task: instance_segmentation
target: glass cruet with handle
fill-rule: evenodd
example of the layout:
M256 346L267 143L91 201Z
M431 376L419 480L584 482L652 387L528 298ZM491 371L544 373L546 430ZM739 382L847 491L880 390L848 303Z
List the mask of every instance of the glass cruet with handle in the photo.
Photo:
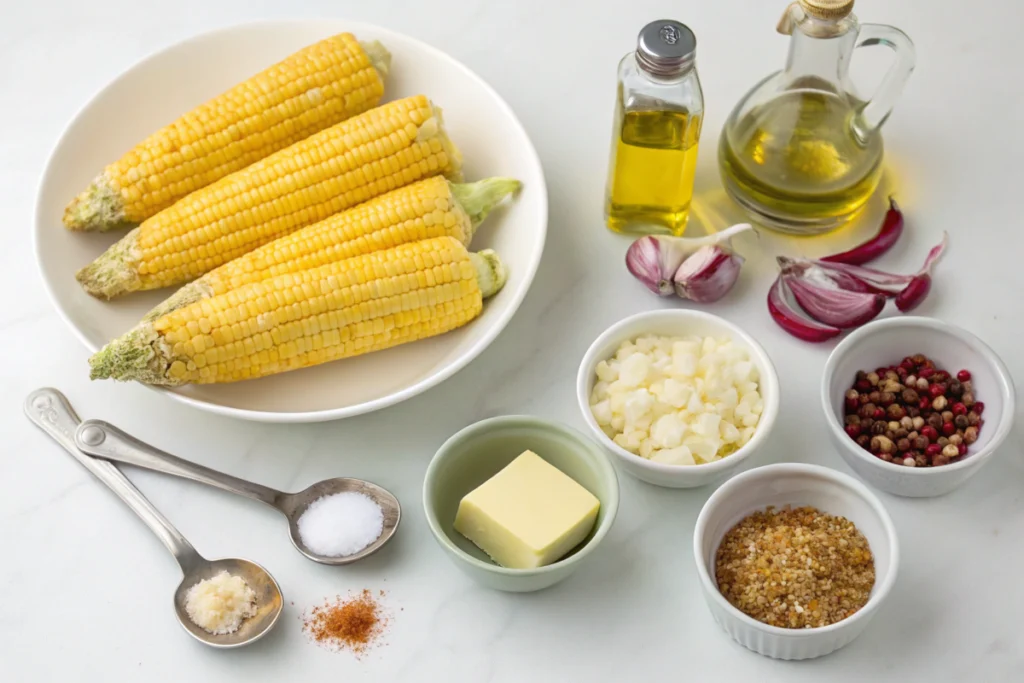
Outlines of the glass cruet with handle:
M781 231L806 235L824 233L842 225L859 211L877 187L882 174L883 146L881 130L915 65L915 55L912 41L899 29L881 24L860 24L852 12L854 0L800 0L788 6L777 28L791 39L786 68L765 78L741 99L728 118L720 138L719 163L723 182L729 195L759 223ZM894 50L894 61L870 99L858 98L848 72L855 48L881 44Z

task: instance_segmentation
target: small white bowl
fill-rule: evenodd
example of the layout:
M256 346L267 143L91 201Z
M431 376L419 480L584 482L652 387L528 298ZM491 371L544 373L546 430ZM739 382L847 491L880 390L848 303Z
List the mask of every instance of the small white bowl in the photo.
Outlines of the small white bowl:
M822 379L821 398L830 437L842 457L858 476L874 487L896 495L911 497L927 497L945 495L976 474L988 462L1010 432L1015 414L1015 393L1011 376L1003 363L991 348L970 332L938 320L922 317L898 317L878 321L864 326L849 335L834 349L826 363ZM959 462L939 467L911 468L885 462L860 447L844 431L844 394L852 385L857 371L898 364L903 357L918 353L925 355L953 375L962 368L971 371L975 398L985 403L984 420L978 439Z
M596 339L583 358L577 375L577 398L584 419L596 439L615 456L617 462L626 472L647 483L670 488L692 488L720 482L727 478L762 445L774 425L779 406L779 388L776 370L764 349L747 333L729 321L705 312L686 309L667 309L640 313L624 319L609 328ZM623 449L605 434L594 417L590 407L590 396L596 380L596 367L598 363L611 357L623 342L648 334L671 336L697 335L730 338L746 347L759 373L759 390L764 406L756 431L750 441L732 454L716 462L691 466L672 465L651 461Z
M748 649L772 658L790 660L808 659L826 655L849 644L862 632L890 592L896 578L899 561L898 539L891 519L876 496L862 484L849 476L821 466L789 463L764 466L743 473L726 482L710 496L698 517L693 537L693 552L706 602L715 620L735 640ZM715 556L723 536L747 515L770 506L780 508L786 505L814 507L823 512L844 517L854 523L867 540L874 556L876 579L869 601L852 616L829 626L805 629L787 629L764 624L741 612L720 594L714 576Z

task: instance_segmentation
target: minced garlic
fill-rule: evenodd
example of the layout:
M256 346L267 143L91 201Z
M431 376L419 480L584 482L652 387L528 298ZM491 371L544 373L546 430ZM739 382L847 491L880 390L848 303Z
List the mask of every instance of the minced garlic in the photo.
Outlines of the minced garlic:
M255 593L242 578L230 574L225 570L209 579L204 579L190 588L185 597L185 607L190 619L198 626L215 635L227 634L238 630L244 620L256 614L256 602Z

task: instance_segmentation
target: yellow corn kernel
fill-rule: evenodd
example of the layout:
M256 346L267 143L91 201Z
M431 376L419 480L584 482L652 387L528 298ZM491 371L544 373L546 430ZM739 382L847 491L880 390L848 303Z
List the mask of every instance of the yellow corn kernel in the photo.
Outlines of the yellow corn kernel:
M107 166L90 187L69 204L64 215L65 226L78 230L106 230L125 223L141 223L185 196L317 132L376 106L383 94L383 76L387 74L391 56L377 43L360 44L350 33L333 36L305 48L189 112L141 142L121 158Z
M383 105L314 135L194 193L141 224L76 276L88 293L108 299L126 292L164 287L188 282L262 245L355 205L425 177L417 162L427 157L435 157L439 171L457 178L461 160L448 139L434 150L438 135L445 136L441 126L429 126L435 136L417 139L427 124L415 128L413 117L434 122L439 114L425 96L414 96ZM411 125L417 132L406 131Z
M108 345L90 360L94 378L109 377L169 385L230 382L279 373L378 350L451 331L480 315L483 299L497 292L504 282L504 268L491 252L472 254L452 236L424 240L254 282L172 312L142 325ZM430 270L433 280L423 277Z

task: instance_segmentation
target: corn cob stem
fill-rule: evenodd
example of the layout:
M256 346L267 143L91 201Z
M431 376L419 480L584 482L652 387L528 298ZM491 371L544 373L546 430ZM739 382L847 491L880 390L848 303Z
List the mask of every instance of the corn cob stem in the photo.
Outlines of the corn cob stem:
M132 225L126 220L124 199L113 187L105 170L65 208L63 222L70 230L90 230L105 231Z
M374 41L359 41L359 44L367 55L372 65L379 74L381 79L386 79L390 72L392 55L383 45L380 41L372 40Z
M110 299L120 293L134 291L140 288L139 270L134 266L139 260L138 240L140 228L136 227L93 262L76 273L76 278L89 293L99 298Z
M132 330L108 344L89 359L91 379L113 379L123 381L136 381L151 385L178 386L189 383L172 374L171 366L175 363L174 348L157 329L156 321L144 321ZM498 293L507 281L507 269L493 250L483 250L477 253L469 253L470 262L475 270L476 283L482 298L487 299Z
M494 207L501 203L504 198L517 192L521 186L520 181L510 178L495 177L472 183L450 183L450 189L457 203L470 217L474 228L480 225Z

